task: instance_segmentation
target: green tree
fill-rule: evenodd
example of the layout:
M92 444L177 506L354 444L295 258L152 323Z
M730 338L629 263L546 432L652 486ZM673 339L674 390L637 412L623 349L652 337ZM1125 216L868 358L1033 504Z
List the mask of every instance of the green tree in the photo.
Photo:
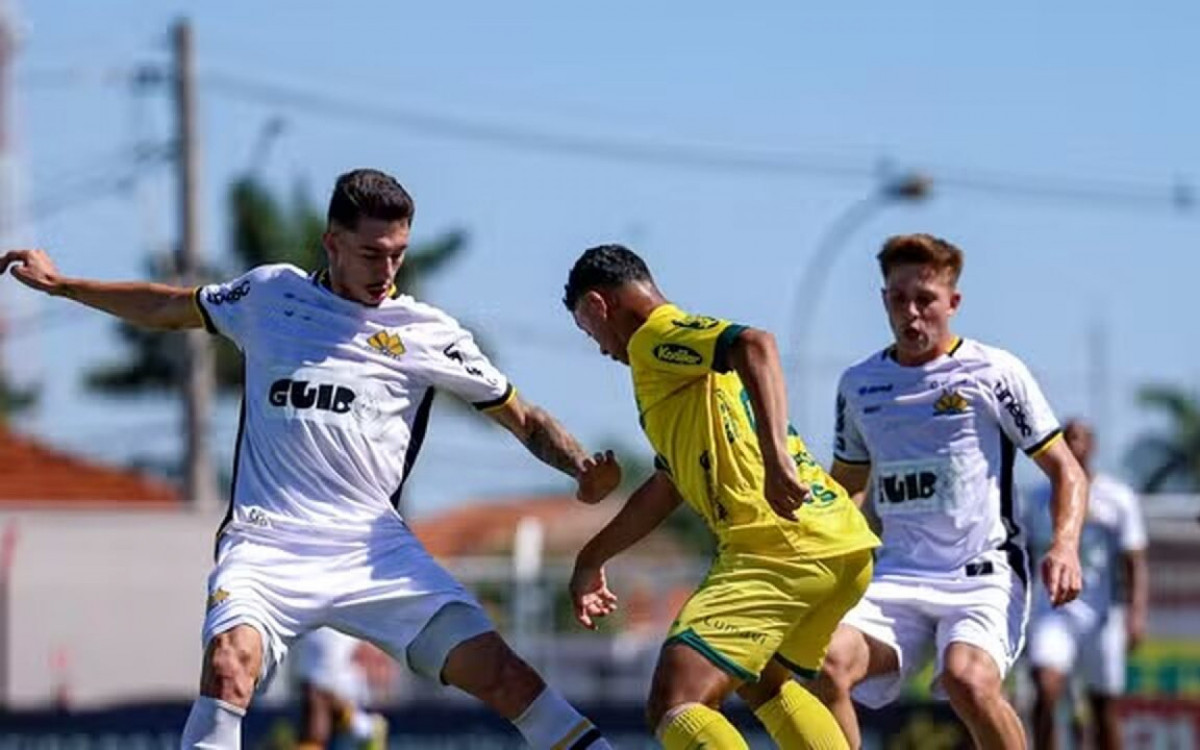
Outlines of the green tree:
M1164 415L1168 419L1165 430L1145 434L1138 438L1129 454L1128 462L1138 480L1141 490L1148 493L1163 491L1200 492L1200 404L1195 396L1176 386L1157 384L1144 386L1138 392L1138 402L1147 409Z

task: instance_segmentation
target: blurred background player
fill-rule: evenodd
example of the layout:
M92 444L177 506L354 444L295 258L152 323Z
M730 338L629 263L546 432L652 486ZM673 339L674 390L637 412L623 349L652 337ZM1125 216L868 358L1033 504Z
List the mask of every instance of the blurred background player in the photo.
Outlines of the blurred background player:
M1034 714L1035 748L1053 750L1057 747L1056 715L1061 698L1067 693L1072 673L1079 675L1085 684L1095 735L1095 746L1104 750L1115 750L1122 745L1113 698L1125 692L1126 653L1136 647L1145 633L1148 596L1146 555L1147 535L1137 496L1131 488L1111 476L1092 470L1095 436L1089 424L1073 419L1064 428L1066 443L1090 477L1088 510L1081 537L1080 554L1084 584L1080 598L1055 610L1043 586L1036 589L1028 650L1036 691ZM1051 540L1052 531L1047 524L1050 492L1043 487L1029 501L1027 520L1032 548L1044 551Z
M1014 464L1017 449L1028 454L1052 483L1053 540L1041 562L1042 575L1055 605L1074 599L1081 585L1077 546L1086 502L1086 475L1062 441L1058 421L1026 365L1006 351L954 335L950 324L962 301L957 285L964 259L960 248L926 233L891 237L877 256L884 279L882 298L895 343L845 370L837 394L833 477L853 494L870 493L883 530L873 580L859 604L847 614L834 636L817 687L846 732L852 748L862 743L851 697L875 709L896 700L907 677L922 668L931 650L935 656L934 693L946 696L980 748L1024 748L1024 727L1002 690L1004 677L1021 651L1028 607L1028 563L1016 516Z
M334 739L347 738L355 750L385 750L387 743L387 721L381 714L368 712L364 707L370 700L370 687L360 659L363 650L375 647L331 628L319 628L302 637L295 645L292 654L294 674L300 694L301 714L297 750L325 750Z

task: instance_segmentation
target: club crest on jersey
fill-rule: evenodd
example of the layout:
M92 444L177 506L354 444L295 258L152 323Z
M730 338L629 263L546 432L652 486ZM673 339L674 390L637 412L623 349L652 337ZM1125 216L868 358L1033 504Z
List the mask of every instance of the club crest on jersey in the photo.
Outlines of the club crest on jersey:
M944 390L941 396L934 404L934 411L935 415L944 415L961 414L967 412L970 406L968 400L957 391L953 390Z
M229 597L229 592L223 588L218 588L208 596L206 604L206 610L211 610Z
M397 359L404 354L406 350L400 338L397 334L389 332L385 330L380 330L367 340L367 344L373 349L393 359Z

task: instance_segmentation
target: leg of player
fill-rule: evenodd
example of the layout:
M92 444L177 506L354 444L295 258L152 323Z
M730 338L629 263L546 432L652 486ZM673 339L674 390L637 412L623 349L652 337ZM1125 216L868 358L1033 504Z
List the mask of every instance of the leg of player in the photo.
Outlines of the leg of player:
M612 750L598 729L559 694L545 683L537 672L516 655L495 631L489 631L458 643L447 655L441 673L442 680L476 697L514 725L533 748L566 748L572 750Z
M183 731L181 746L182 750L238 750L241 746L241 721L251 700L255 685L262 668L263 646L259 632L252 626L241 624L214 636L207 645L202 671L200 695L194 703Z
M1104 693L1089 691L1088 698L1091 710L1095 735L1095 745L1098 750L1119 750L1123 747L1121 732L1113 696Z
M967 726L977 747L983 750L1020 750L1026 746L1023 726L1017 714L1005 697L1001 672L992 656L979 647L963 642L952 642L945 650L941 682L955 711Z
M1036 695L1033 713L1034 747L1040 750L1057 750L1056 712L1066 684L1066 675L1056 670L1043 667L1034 670L1033 674L1035 685Z
M335 713L335 697L328 691L307 682L302 685L300 730L296 750L323 750L332 738Z
M847 750L848 744L843 732L829 710L815 697L793 679L790 670L773 660L761 674L758 682L743 684L736 692L743 698L766 728L778 747L802 750Z
M813 684L814 692L829 709L841 728L850 747L861 748L862 741L852 697L853 688L868 677L892 673L899 671L899 662L895 650L848 625L840 625L835 632L820 672Z
M749 747L740 733L719 711L721 700L741 684L739 680L722 670L693 648L682 643L670 643L663 648L653 679L647 709L648 725L667 750L686 750L691 748L706 747L736 750Z

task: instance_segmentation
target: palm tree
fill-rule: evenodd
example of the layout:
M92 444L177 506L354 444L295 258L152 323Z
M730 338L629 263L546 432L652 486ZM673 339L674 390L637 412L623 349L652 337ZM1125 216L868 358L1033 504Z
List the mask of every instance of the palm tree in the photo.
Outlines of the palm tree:
M1169 421L1165 431L1141 436L1130 451L1128 461L1139 481L1142 491L1149 493L1163 491L1200 492L1200 403L1195 396L1176 386L1162 385L1146 385L1139 390L1138 400L1143 406L1166 415Z
M212 268L207 274L211 278L230 277L257 265L285 262L305 268L317 268L325 263L321 237L325 227L325 216L312 202L302 188L297 187L288 201L281 200L255 177L247 174L233 182L228 190L228 203L231 219L231 246L237 267L224 273ZM87 376L88 387L113 396L141 395L149 391L166 392L176 388L182 379L183 359L182 339L166 332L146 330L119 323L119 334L129 351L129 357L94 368ZM440 271L466 247L466 235L460 231L452 231L410 250L395 283L405 292L417 294L423 281ZM241 355L231 343L221 337L216 345L216 378L219 391L228 394L240 393L243 378ZM173 260L164 256L156 256L149 261L149 276L169 280L174 274Z

